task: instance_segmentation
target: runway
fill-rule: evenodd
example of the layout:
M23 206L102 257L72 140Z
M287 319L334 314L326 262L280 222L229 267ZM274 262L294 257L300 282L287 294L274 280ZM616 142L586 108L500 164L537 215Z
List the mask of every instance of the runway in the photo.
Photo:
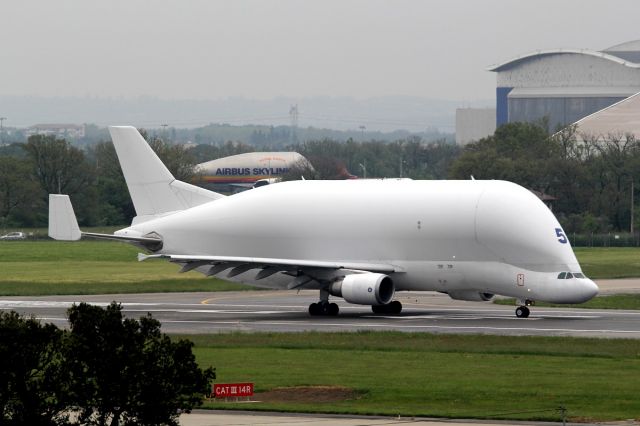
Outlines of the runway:
M570 309L533 307L529 319L515 318L514 306L502 306L487 302L472 302L454 301L445 295L430 292L398 293L396 298L404 304L403 312L397 316L373 314L369 307L348 304L339 299L334 299L340 305L340 315L336 317L310 317L307 312L308 304L317 301L317 291L244 291L242 292L131 294L122 295L7 297L0 298L0 310L12 310L63 326L66 325L66 311L72 304L83 301L104 306L114 300L122 304L125 314L130 317L140 317L149 312L162 323L162 330L167 333L210 333L240 331L249 332L354 331L363 330L471 334L570 336L618 338L640 338L640 311ZM626 293L631 287L627 282L623 288ZM604 292L617 290L604 288Z
M400 425L423 426L530 426L534 424L541 426L556 426L558 423L546 422L498 421L436 419L405 417L397 417L318 414L307 414L270 412L264 413L235 411L231 412L222 410L218 411L195 410L193 413L180 415L180 424L187 426L216 426L221 425L248 426L261 425L265 426L276 425L299 426L379 426ZM580 423L579 426L594 426L589 423ZM568 423L572 426L579 425L575 423Z

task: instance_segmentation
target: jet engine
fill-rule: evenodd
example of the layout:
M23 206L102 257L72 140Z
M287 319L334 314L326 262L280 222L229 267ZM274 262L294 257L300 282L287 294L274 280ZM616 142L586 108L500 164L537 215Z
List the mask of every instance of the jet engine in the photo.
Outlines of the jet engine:
M456 290L452 291L449 291L448 294L451 298L456 300L475 301L487 301L491 300L494 296L494 294L476 291L477 290Z
M343 298L349 303L365 305L386 305L392 300L395 290L394 284L390 277L383 274L371 273L365 273L361 274L354 274L348 275L340 282L336 282L331 285L329 289L330 294Z

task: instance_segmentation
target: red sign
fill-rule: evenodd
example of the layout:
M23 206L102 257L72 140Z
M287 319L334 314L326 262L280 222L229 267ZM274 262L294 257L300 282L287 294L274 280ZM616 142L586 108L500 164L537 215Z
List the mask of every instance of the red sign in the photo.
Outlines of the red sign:
M229 384L213 384L213 393L216 399L217 398L246 397L253 396L254 383L233 383Z

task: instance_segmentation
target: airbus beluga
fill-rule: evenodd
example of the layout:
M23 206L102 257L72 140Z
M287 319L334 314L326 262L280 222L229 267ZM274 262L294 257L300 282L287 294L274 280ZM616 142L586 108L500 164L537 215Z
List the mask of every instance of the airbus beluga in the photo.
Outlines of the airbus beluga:
M499 294L517 299L516 317L529 317L529 306L538 301L558 303L583 303L598 294L598 285L584 276L566 235L551 211L530 191L507 181L419 181L400 179L284 182L226 196L176 180L134 127L109 127L110 132L137 215L130 226L110 234L85 233L80 230L68 195L50 194L49 235L56 240L77 240L83 237L105 238L129 242L147 251L138 255L139 260L165 259L181 266L180 272L195 270L207 276L220 276L228 280L255 286L280 289L315 289L319 291L319 301L308 306L310 315L338 315L338 305L329 301L331 297L340 297L351 304L370 305L374 313L399 313L403 305L393 297L397 291L433 291L445 293L457 300L486 301Z

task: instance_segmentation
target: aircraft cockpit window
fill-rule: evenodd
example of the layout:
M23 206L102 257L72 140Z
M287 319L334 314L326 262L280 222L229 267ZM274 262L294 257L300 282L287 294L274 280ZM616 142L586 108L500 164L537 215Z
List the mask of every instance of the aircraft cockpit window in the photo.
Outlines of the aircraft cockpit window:
M562 272L558 275L557 279L564 279L581 278L585 278L585 276L581 273Z

